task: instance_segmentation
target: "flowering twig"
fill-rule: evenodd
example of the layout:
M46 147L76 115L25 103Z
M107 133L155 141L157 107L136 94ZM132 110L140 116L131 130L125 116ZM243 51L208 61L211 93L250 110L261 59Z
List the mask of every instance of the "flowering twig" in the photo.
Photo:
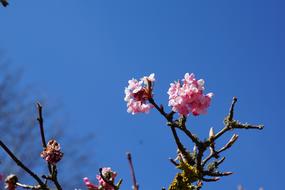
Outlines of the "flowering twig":
M38 118L37 119L39 123L40 133L41 135L42 145L45 150L47 147L47 145L45 137L43 122L42 109L42 107L40 103L37 103L38 114ZM53 164L53 165L48 162L48 167L50 175L51 176L46 177L46 179L53 181L53 182L57 188L57 190L62 190L62 188L59 182L58 183L57 174L57 168L55 164Z
M132 177L133 185L133 190L139 190L139 185L138 185L136 180L135 173L132 161L131 153L128 152L127 154L127 158L129 163L131 176Z
M181 189L186 190L199 190L202 186L202 181L211 182L219 180L223 176L227 176L232 174L232 172L223 172L217 171L219 165L226 159L224 158L218 160L220 154L231 147L235 143L238 138L238 134L234 134L230 140L220 149L216 149L215 143L217 139L227 132L233 129L262 129L263 125L257 125L243 124L236 120L234 120L234 107L237 100L234 96L229 112L224 121L225 128L221 129L215 136L213 127L210 129L209 138L205 140L201 140L189 130L186 128L187 117L191 114L195 116L206 113L214 93L204 94L204 79L196 80L194 74L186 73L182 82L177 82L171 83L168 91L169 97L168 105L172 107L172 111L169 113L165 112L163 105L158 106L153 97L153 84L155 80L154 74L144 77L139 80L134 79L130 80L127 88L125 88L125 101L127 102L128 112L133 114L149 112L150 108L155 108L166 120L168 125L171 129L174 139L178 149L178 155L176 159L169 159L176 167L182 171L176 175L169 189L174 190ZM193 152L189 151L185 148L178 135L176 129L180 130L193 142L194 146ZM204 155L207 150L210 150L210 154L204 159ZM180 116L176 119L173 118L177 112ZM217 159L214 162L207 164L213 158ZM197 181L196 185L192 184Z
M105 178L105 177L102 172L103 170L103 168L100 168L99 171L100 176L104 181L105 182L113 188L115 189L116 187L113 183L113 181L111 181Z
M238 98L234 98L230 110L229 114L226 118L225 122L226 126L219 132L210 139L203 141L201 141L186 128L186 117L182 117L178 120L173 120L172 114L171 117L164 110L162 106L159 107L155 102L153 98L150 98L149 101L167 120L168 124L171 128L178 148L188 162L189 155L180 140L175 130L177 128L184 132L193 142L198 149L198 151L195 164L190 165L196 165L196 167L201 176L201 180L207 182L216 181L220 179L217 177L227 176L232 174L232 172L214 172L206 170L204 167L208 161L212 158L218 158L220 153L230 148L238 138L238 135L234 134L233 136L225 146L218 150L215 150L214 141L216 140L226 132L232 129L261 129L264 127L261 125L256 126L247 124L242 124L234 120L233 119L234 110L234 106ZM202 161L204 153L209 147L212 150L210 155ZM215 162L216 169L224 160L224 159ZM211 176L215 178L206 178L202 176ZM173 164L177 165L177 163L172 160ZM189 161L193 162L192 160Z

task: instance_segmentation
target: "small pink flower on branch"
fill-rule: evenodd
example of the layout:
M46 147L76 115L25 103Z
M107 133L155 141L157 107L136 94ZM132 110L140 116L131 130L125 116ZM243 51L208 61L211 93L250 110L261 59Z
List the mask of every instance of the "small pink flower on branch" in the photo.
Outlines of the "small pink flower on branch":
M60 144L55 141L57 140L50 140L47 145L47 146L41 153L41 157L43 158L49 163L54 165L62 159L63 155L63 153L61 151Z
M93 184L94 183L91 183L89 179L86 177L84 178L83 179L83 180L85 184L88 189L89 190L98 190L98 186Z
M204 88L204 83L205 83L203 79L197 80L196 79L194 73L190 73L192 74L186 73L182 82L178 81L170 84L170 87L168 91L169 99L169 106L171 106L173 111L177 112L182 115L187 116L191 113L195 116L206 113L211 101L213 94L214 93L203 94Z
M85 184L89 190L115 190L115 187L114 182L117 175L117 173L113 171L112 171L110 167L107 167L100 169L100 175L97 175L96 177L98 181L98 185L96 185L90 182L88 178L86 177L83 179Z
M152 74L147 77L148 76L145 76L138 81L139 80L133 79L128 81L129 86L125 88L125 96L124 100L127 102L128 112L133 114L140 113L148 113L151 108L153 108L153 106L147 101L153 96L152 91L153 84L155 80L154 75L155 74Z

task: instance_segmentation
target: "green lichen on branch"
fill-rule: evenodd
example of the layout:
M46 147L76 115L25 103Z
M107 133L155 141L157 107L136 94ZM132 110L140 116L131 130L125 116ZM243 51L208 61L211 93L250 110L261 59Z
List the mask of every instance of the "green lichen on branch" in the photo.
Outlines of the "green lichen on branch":
M181 172L177 173L173 180L168 189L171 190L194 190L202 188L202 181L207 182L213 182L218 181L221 177L231 175L233 172L220 172L218 169L219 165L223 163L226 157L219 159L222 152L232 147L238 138L238 134L233 134L226 144L221 148L217 149L215 145L216 140L224 134L235 129L263 129L263 125L251 125L247 123L243 124L238 121L234 119L234 106L238 99L234 97L229 113L225 118L224 123L225 126L215 135L213 128L210 129L209 134L209 138L201 142L198 137L189 131L186 126L186 117L183 116L175 120L172 119L167 121L167 125L171 127L174 132L175 139L178 146L178 154L177 159L178 163L171 159L171 161ZM175 132L176 128L180 130L191 139L194 144L194 148L193 152L188 151L185 147L181 142L176 132ZM210 152L208 156L204 157L204 155L207 150ZM163 110L160 110L161 113Z
M198 184L197 186L193 185L189 176L184 172L180 173L176 174L176 175L173 181L169 187L168 190L199 190L200 188L200 187Z

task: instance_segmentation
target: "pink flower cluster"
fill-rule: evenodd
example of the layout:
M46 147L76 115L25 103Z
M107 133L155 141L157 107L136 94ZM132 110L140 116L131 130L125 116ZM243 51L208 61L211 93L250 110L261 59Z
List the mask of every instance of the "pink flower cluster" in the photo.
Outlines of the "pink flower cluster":
M124 99L127 103L127 111L130 113L134 114L144 112L142 113L147 113L153 106L148 102L149 98L152 98L152 90L153 82L155 81L154 74L150 74L152 75L146 76L140 79L140 81L133 79L128 81L128 87L125 88L125 97Z
M117 175L117 173L113 171L112 171L110 167L106 167L101 169L101 175L97 175L96 177L98 181L98 185L96 185L90 182L90 180L86 177L83 179L86 186L87 186L88 190L115 190L114 180Z
M174 83L171 83L168 91L169 99L169 106L171 106L173 111L177 112L182 115L187 116L191 113L195 116L206 113L211 101L213 94L214 93L209 93L205 95L203 94L204 88L204 81L203 79L197 80L196 79L194 74L192 73L193 74L186 73L181 83L179 81Z
M54 165L62 159L63 155L63 153L61 151L60 144L55 140L50 140L47 145L47 146L41 153L41 157L47 161L49 163Z

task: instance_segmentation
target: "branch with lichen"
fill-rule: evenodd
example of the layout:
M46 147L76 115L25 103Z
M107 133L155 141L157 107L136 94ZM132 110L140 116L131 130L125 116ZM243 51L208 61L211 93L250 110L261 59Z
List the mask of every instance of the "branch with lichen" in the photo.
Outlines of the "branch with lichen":
M222 172L218 171L218 166L225 160L225 156L221 160L217 160L221 157L222 152L232 147L238 138L238 134L234 134L228 142L220 149L216 149L215 142L227 132L236 129L256 129L260 130L263 129L263 125L257 125L243 124L239 122L233 118L234 114L234 107L238 98L234 97L230 110L229 114L226 116L224 121L225 127L216 134L215 135L212 127L209 133L209 138L203 141L201 141L198 137L194 135L187 129L186 124L186 117L182 116L175 120L172 118L173 112L168 113L170 114L165 113L162 106L158 107L154 100L150 98L149 102L167 119L167 125L170 126L178 148L178 158L176 159L178 163L171 159L171 162L179 169L183 171L176 175L174 180L169 188L170 190L175 189L182 189L179 187L183 185L183 189L200 189L202 186L202 182L211 182L218 181L220 177L227 176L232 174L232 172ZM193 152L189 152L183 145L175 131L177 129L181 130L187 136L191 139L195 147ZM210 154L203 159L204 153L208 150L210 150ZM196 185L192 184L197 181ZM212 158L214 161L210 162Z
M224 162L225 158L220 155L225 151L231 148L238 138L238 134L234 134L223 147L219 148L216 147L216 143L218 139L228 132L237 129L263 129L263 125L253 125L245 123L241 123L234 118L234 108L238 98L234 97L228 114L224 120L224 126L220 131L215 134L213 128L210 128L209 133L209 137L202 141L198 136L192 133L187 127L187 119L190 114L197 116L205 113L210 104L213 94L209 93L205 95L203 94L204 88L204 79L196 80L195 75L186 73L181 84L179 81L171 84L168 91L169 97L169 104L172 108L171 112L167 113L162 105L159 106L154 99L153 92L153 88L155 79L153 74L144 77L139 80L133 79L129 81L129 85L125 90L125 100L127 103L128 110L127 111L133 114L147 112L154 108L165 118L167 122L166 125L170 127L174 140L177 146L177 155L176 159L169 158L171 162L179 171L174 178L168 189L171 190L197 190L202 188L204 182L213 182L218 181L221 177L228 176L233 173L229 171L225 172L219 171L219 166ZM186 135L193 143L194 147L192 151L182 143L176 130L182 131L182 134ZM205 152L209 152L209 155L205 156ZM177 112L178 118L174 118Z

